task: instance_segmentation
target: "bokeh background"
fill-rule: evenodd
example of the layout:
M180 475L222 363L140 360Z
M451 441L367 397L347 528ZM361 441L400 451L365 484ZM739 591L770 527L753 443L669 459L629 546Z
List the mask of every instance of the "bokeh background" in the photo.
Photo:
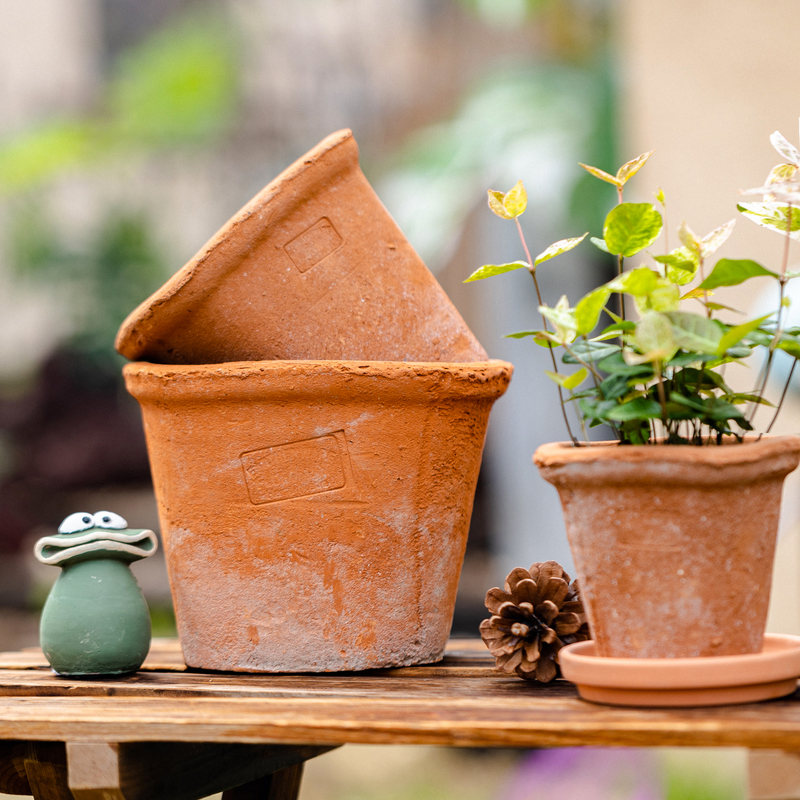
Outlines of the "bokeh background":
M192 256L228 218L285 167L331 131L349 126L360 145L362 167L384 202L492 356L517 365L511 388L493 411L453 632L473 636L484 613L482 596L513 567L553 558L572 569L556 493L536 475L530 456L539 444L564 437L555 390L543 376L547 355L528 341L502 338L534 324L534 289L523 273L465 286L462 281L478 266L522 257L515 231L485 208L486 188L506 190L523 178L531 199L522 223L534 253L558 238L600 232L615 192L580 169L579 160L610 171L647 149L657 152L630 185L630 199L647 200L663 186L672 230L684 219L701 235L734 216L738 189L760 185L776 158L767 138L777 128L796 144L799 110L788 56L795 50L800 24L791 0L351 0L0 0L0 650L37 643L37 613L56 574L31 560L32 543L72 511L109 508L138 526L158 527L138 409L123 389L112 337L124 316ZM617 751L463 752L420 748L346 748L310 763L302 798L578 798L582 800L745 797L746 771L743 751ZM800 480L788 482L770 620L771 630L800 634ZM612 273L607 257L587 245L541 268L542 287L549 303L565 292L573 301ZM150 602L157 635L175 633L163 560L152 558L134 567ZM720 254L778 263L782 241L743 219ZM800 382L791 387L781 431L800 429ZM770 306L771 298L734 291L733 304L749 312Z

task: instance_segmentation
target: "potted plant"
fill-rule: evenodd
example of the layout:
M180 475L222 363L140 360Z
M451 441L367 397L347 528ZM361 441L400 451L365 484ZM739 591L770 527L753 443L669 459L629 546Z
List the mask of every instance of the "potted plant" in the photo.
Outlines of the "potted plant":
M775 679L747 678L748 663L765 663L774 649L783 651L783 693L800 672L797 650L800 640L772 638L762 650L783 479L800 461L800 436L769 436L788 387L787 383L775 407L764 395L777 350L800 358L800 329L786 326L786 283L800 274L788 270L789 241L800 236L800 152L777 131L770 139L784 160L770 172L765 185L746 193L763 195L763 202L739 204L738 209L749 219L784 236L783 260L776 270L747 259L711 258L733 231L734 219L701 238L684 221L678 229L679 247L668 246L664 192L655 192L657 204L624 202L622 189L652 155L648 152L622 166L615 176L582 164L592 175L617 187L618 202L606 217L602 235L589 241L616 257L617 277L588 293L573 307L564 295L553 306L543 302L536 271L549 260L579 245L589 235L558 241L532 259L518 221L527 204L522 182L506 193L489 191L491 211L516 223L527 260L481 267L468 282L519 269L528 269L536 287L542 327L510 335L530 338L550 351L553 369L546 374L556 384L570 442L540 446L533 458L543 476L559 490L570 544L594 641L571 645L566 653L596 654L601 669L620 658L641 677L623 679L640 690L665 689L666 695L687 689L675 669L686 659L720 655L735 659L734 678L706 676L693 689L716 689L735 680L775 684ZM774 282L776 306L772 314L735 324L719 318L731 309L717 301L715 290L755 279ZM728 365L741 364L758 351L765 355L752 390L739 392L726 381ZM610 678L600 699L642 703L642 696L625 695L626 686ZM668 688L651 670L660 659L669 659L676 684ZM591 442L587 432L600 424L613 431L614 441ZM763 434L755 432L755 418L763 405L770 415ZM574 413L583 441L575 435L569 414ZM633 269L626 269L626 259L639 258ZM599 327L604 312L611 324ZM567 367L558 369L556 354Z

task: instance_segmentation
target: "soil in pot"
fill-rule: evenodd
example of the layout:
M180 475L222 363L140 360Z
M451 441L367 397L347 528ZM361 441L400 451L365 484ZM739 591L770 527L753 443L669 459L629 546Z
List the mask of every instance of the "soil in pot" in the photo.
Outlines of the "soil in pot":
M127 365L126 384L142 408L179 631L187 665L211 669L243 671L321 671L366 669L439 660L448 637L488 418L492 403L506 390L512 365L497 361L469 364L271 361L198 366Z
M620 446L610 443L581 447L559 444L543 445L533 457L543 477L558 488L582 596L599 656L626 658L675 658L752 654L760 652L766 621L783 479L800 461L800 436L773 436L741 444L697 446Z

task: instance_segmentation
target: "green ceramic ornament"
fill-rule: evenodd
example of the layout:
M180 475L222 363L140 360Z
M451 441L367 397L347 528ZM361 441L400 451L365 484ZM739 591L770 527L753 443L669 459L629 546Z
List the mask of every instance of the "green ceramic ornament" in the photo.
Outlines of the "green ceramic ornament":
M69 515L59 526L58 534L40 539L34 547L35 557L43 563L61 567L62 571L51 591L43 609L40 626L40 642L46 658L57 673L69 676L109 675L133 672L141 666L149 650L151 635L149 611L144 597L129 566L132 562L154 554L158 545L154 532L144 529L128 529L126 520L113 512L101 511L94 514L80 512Z

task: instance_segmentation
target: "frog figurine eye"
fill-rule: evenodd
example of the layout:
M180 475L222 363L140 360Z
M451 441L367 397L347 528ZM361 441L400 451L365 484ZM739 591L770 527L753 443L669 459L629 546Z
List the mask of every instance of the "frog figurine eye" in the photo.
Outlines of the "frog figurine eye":
M93 523L97 528L116 530L123 530L127 528L127 521L119 515L109 511L98 511L93 516Z
M91 514L84 512L75 512L66 517L58 527L58 533L63 534L68 534L80 532L94 527L96 523L94 518Z

